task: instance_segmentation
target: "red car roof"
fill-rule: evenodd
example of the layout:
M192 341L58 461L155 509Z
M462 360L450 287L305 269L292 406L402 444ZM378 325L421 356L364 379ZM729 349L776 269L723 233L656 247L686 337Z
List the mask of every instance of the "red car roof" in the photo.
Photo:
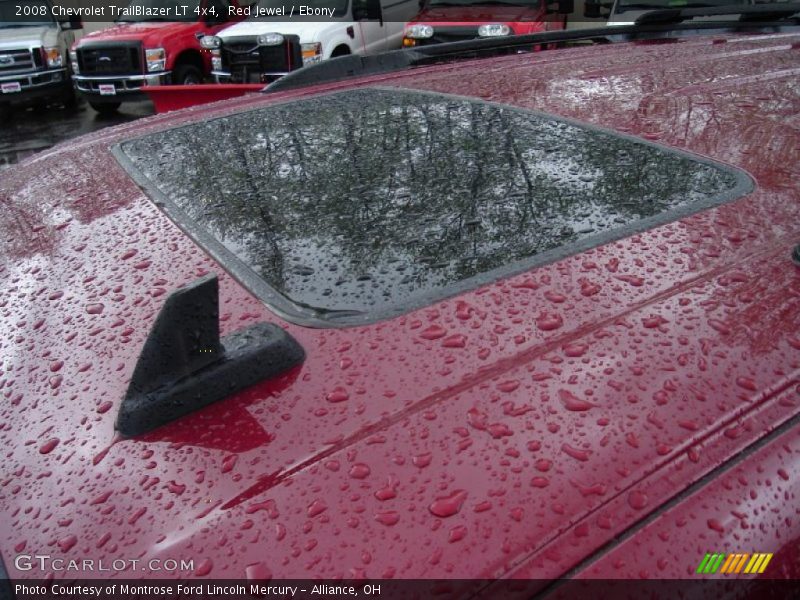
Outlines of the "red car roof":
M632 541L662 523L665 502L675 514L699 497L705 519L692 518L686 544L656 546L648 576L687 577L713 546L775 553L798 534L796 520L783 521L784 537L765 527L742 527L787 504L797 491L800 466L792 457L797 436L789 428L782 458L749 466L771 485L753 497L747 485L725 487L718 468L798 413L800 354L800 274L790 258L798 233L798 34L699 37L661 44L618 44L465 62L185 111L107 130L41 154L10 172L0 184L3 277L0 442L5 449L0 495L0 549L11 577L43 576L14 563L20 553L87 558L194 559L194 575L217 577L498 577L514 574L546 580L578 567L600 577L643 575L603 556L592 572L587 561L619 536ZM376 84L465 95L550 113L643 137L744 169L757 187L742 199L652 229L367 327L319 330L283 322L184 235L133 182L111 154L110 145L147 131L321 91ZM168 292L212 271L220 276L223 335L259 320L281 324L306 348L307 360L300 368L136 439L115 438L114 419L145 338ZM147 569L135 576L165 576Z

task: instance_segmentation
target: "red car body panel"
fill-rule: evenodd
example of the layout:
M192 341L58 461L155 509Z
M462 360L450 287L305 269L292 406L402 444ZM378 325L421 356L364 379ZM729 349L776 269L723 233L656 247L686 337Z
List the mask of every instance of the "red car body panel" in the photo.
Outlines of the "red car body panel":
M800 491L800 432L795 425L800 401L800 273L790 256L799 239L800 34L702 36L665 44L617 44L461 62L266 96L250 96L105 130L36 156L5 176L0 185L2 355L0 429L5 471L0 482L0 548L11 578L42 577L43 571L18 569L15 556L36 553L68 558L193 559L197 577L552 578L568 573L585 577L690 577L706 552L771 552L794 559L800 529L793 500ZM738 200L468 292L394 319L359 327L319 330L284 322L232 278L160 211L112 157L110 146L134 135L329 90L375 84L459 94L552 113L704 155L748 171L756 190ZM115 437L114 419L145 338L168 292L209 272L219 274L223 335L256 321L279 322L302 344L308 356L303 366L137 439ZM785 577L786 566L767 571L762 577ZM146 568L135 577L165 576Z
M604 578L609 573L632 579L656 577L674 579L682 577L696 577L696 563L673 560L677 552L666 555L659 552L651 555L651 550L668 544L696 556L699 548L706 548L710 551L753 552L764 546L777 551L769 564L769 577L796 579L800 576L798 565L798 533L793 524L797 517L797 507L792 497L796 491L791 484L791 473L796 473L796 455L799 439L798 431L792 430L773 440L720 477L714 479L702 493L692 495L664 512L658 520L651 523L604 555L580 575L586 578ZM720 546L718 527L727 530L730 541ZM792 393L782 395L785 402L792 401ZM776 541L765 544L769 537Z

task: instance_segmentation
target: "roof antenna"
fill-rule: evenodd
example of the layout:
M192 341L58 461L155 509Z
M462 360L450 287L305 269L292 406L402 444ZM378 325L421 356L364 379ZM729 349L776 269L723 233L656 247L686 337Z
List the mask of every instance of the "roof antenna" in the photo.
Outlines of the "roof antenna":
M258 323L219 339L219 287L216 275L208 275L174 292L167 298L143 347L117 417L116 428L125 437L135 436L152 430L264 380L272 378L302 363L305 358L304 349L286 331L274 324Z

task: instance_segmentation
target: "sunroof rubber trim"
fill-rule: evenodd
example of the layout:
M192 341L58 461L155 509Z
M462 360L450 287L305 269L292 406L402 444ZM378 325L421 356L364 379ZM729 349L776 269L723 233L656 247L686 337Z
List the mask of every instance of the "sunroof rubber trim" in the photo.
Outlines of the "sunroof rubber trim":
M659 151L711 166L732 175L737 185L722 194L589 236L571 243L525 258L415 297L390 308L367 313L318 309L298 304L271 286L249 266L193 220L136 167L122 147L127 142L148 137L156 132L130 138L111 146L112 154L136 183L167 216L219 263L229 274L266 304L270 309L283 319L302 326L320 328L342 328L369 324L397 317L440 301L531 270L632 235L744 197L757 187L752 177L742 169L683 150L659 144L634 136L562 116L467 96L411 88L387 86L364 86L357 89L408 93L485 105L570 125L586 130L626 140L634 144L652 147ZM270 102L250 111L301 101L305 98L290 98L274 102ZM314 95L315 98L346 94L351 90L336 90ZM178 130L195 126L193 122L161 131ZM212 122L232 116L227 114L208 120Z

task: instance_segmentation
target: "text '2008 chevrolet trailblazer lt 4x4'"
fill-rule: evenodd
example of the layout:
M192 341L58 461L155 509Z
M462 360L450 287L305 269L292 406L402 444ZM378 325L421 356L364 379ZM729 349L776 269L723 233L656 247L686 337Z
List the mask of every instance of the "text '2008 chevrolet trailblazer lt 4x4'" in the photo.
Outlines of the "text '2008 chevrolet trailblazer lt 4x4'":
M647 12L640 24L430 46L371 57L344 57L304 68L251 95L103 130L30 159L1 179L0 430L4 467L0 490L0 550L19 599L41 597L30 591L37 580L156 579L203 577L205 582L376 580L399 597L420 596L610 597L615 579L660 580L656 587L628 581L615 588L640 597L781 597L798 573L800 466L800 120L800 30L795 3L731 9L717 6Z

